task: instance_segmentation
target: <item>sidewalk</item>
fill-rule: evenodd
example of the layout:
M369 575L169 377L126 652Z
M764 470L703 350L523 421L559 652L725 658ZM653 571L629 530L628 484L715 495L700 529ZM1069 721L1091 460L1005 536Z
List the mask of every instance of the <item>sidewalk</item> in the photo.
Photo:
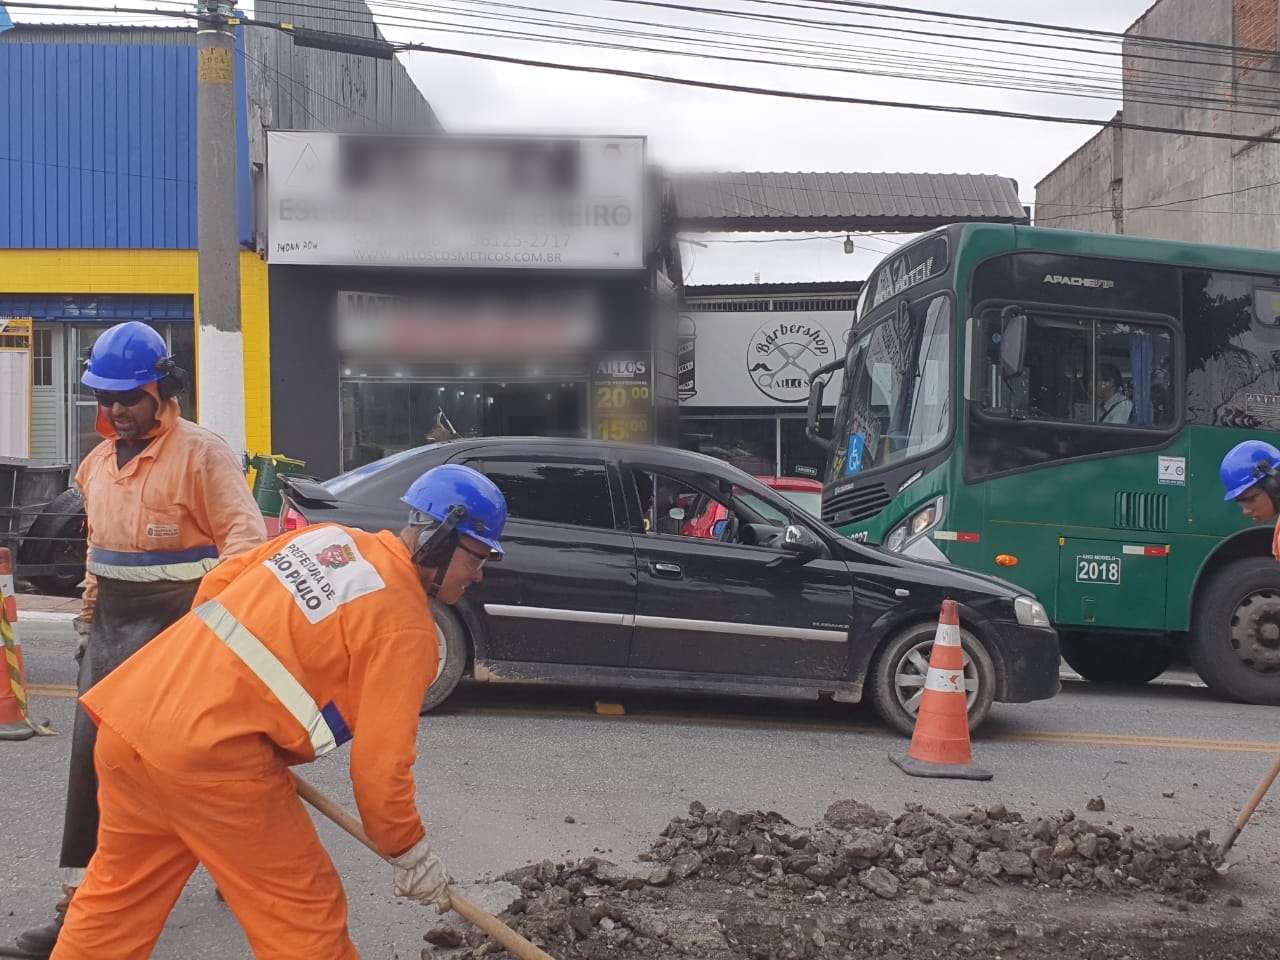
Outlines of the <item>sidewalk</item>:
M26 618L32 620L71 620L80 612L82 603L79 597L72 598L22 593L17 593L18 619Z

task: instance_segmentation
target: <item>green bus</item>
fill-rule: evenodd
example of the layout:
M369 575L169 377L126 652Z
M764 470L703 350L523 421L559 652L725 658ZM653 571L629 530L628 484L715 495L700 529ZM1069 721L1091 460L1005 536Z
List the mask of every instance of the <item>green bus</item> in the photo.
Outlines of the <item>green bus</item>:
M1209 688L1218 695L1249 703L1280 704L1280 566L1271 556L1272 529L1248 521L1234 502L1224 502L1218 467L1226 451L1245 438L1280 442L1280 253L1021 226L960 224L926 233L881 262L864 286L844 356L811 377L807 433L828 450L822 510L824 520L846 534L897 552L996 574L1037 594L1060 634L1064 660L1086 680L1143 684L1159 675L1184 652ZM831 438L818 434L823 386L838 367L844 372Z

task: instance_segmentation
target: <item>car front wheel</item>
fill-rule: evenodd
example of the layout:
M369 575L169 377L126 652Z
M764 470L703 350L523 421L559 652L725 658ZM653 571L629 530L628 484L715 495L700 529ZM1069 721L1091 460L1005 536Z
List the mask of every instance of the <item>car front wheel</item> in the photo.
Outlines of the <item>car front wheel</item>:
M871 700L876 711L886 723L905 736L912 736L924 689L937 624L926 622L907 628L888 641L877 657L871 672ZM969 731L975 731L990 713L996 684L996 670L990 655L974 635L961 626L960 633L962 645Z
M468 646L465 626L457 614L443 603L432 603L432 610L436 628L439 654L439 665L436 677L424 696L420 714L425 714L437 707L451 695L465 673L468 656Z

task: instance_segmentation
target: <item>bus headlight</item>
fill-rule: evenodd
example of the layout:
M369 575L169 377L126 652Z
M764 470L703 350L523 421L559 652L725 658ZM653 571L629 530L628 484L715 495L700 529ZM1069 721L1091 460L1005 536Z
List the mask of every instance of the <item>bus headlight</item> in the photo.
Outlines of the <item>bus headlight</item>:
M1015 614L1018 622L1025 626L1046 628L1051 626L1047 613L1043 605L1033 597L1021 596L1015 598L1014 603Z
M908 520L893 529L885 540L885 548L892 552L901 552L907 544L923 536L936 527L943 518L944 508L944 498L939 497L910 516Z

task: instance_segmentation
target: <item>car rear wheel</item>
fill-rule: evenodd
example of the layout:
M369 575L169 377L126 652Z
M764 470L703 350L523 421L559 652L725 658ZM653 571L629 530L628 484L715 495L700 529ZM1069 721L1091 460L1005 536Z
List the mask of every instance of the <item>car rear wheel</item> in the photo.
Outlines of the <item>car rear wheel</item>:
M468 657L468 645L466 629L457 613L442 603L431 604L436 627L440 660L437 675L424 696L420 714L425 714L439 706L451 695L465 673Z
M1174 649L1169 643L1153 638L1127 638L1085 633L1064 632L1060 636L1061 655L1068 665L1086 681L1124 685L1143 685L1160 676L1172 664Z
M886 644L877 657L871 673L871 700L876 711L886 723L903 735L912 736L927 675L929 660L937 628L936 623L925 622L905 629ZM990 713L996 685L996 670L990 655L974 635L961 626L960 633L963 653L965 685L968 709L968 726L972 733Z

